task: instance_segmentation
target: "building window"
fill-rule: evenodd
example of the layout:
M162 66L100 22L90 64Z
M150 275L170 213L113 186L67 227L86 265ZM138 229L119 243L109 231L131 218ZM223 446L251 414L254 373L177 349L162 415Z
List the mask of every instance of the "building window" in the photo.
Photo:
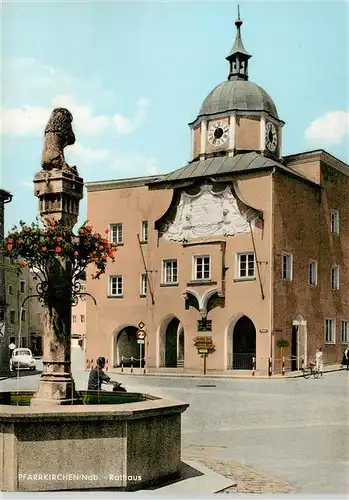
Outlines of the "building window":
M255 256L253 252L251 253L244 253L238 254L238 278L254 278L255 276Z
M111 296L122 296L123 294L123 280L122 276L111 276L110 279L110 290L109 292Z
M123 243L123 227L122 223L118 223L116 224L111 224L110 227L110 240L112 243L121 244Z
M72 322L75 323L76 323L76 315L73 315L72 318Z
M20 284L20 293L23 294L25 293L25 281L22 281L21 279Z
M141 241L143 242L147 242L148 240L148 221L144 221L142 222L141 235Z
M27 337L21 337L21 346L19 347L27 348Z
M10 310L10 323L13 324L15 323L15 310Z
M147 292L147 275L145 274L141 274L141 288L140 292L141 296L146 296Z
M210 256L195 256L194 259L194 279L197 280L209 280L211 276Z
M292 259L292 254L288 253L283 253L282 256L282 278L285 280L292 281L293 264ZM254 266L254 262L253 260L253 264Z
M85 323L85 315L83 314L81 315L80 316L80 321L81 323Z
M26 311L27 310L23 309L21 311L21 321L24 322L26 321Z
M333 319L326 319L325 322L325 343L334 344L335 342L335 320Z
M313 286L317 286L317 262L315 261L309 261L308 274L308 279L309 285Z
M339 288L339 266L337 265L331 267L331 288L334 290L338 290Z
M341 343L346 344L348 344L349 342L349 320L345 320L341 322Z
M165 284L177 284L178 282L178 268L177 259L169 259L167 260L163 260L163 267L162 282Z
M9 293L9 295L13 295L13 285L9 285L8 289Z
M339 213L338 211L333 209L332 211L331 209L331 232L337 234L339 234Z

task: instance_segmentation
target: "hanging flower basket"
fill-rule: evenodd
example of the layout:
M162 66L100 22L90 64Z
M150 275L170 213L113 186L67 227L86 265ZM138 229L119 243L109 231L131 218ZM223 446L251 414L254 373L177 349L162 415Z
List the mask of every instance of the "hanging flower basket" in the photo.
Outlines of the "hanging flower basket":
M289 344L288 340L284 339L280 339L276 342L277 348L278 346L281 350L281 348L285 348L289 346Z
M50 286L53 271L64 262L71 264L71 284L69 284L73 303L77 303L78 297L82 295L80 281L85 279L87 265L93 264L95 268L92 278L97 279L105 272L108 260L115 261L116 244L109 242L107 236L103 237L100 233L94 232L93 227L86 222L79 228L76 235L72 230L61 225L52 220L48 222L46 227L41 227L39 220L29 226L20 220L19 227L14 226L1 245L1 254L11 259L19 275L23 268L27 267L34 273L35 279L39 280L37 287L39 301L49 302ZM54 282L55 289L59 289L59 283ZM106 230L106 234L110 231Z

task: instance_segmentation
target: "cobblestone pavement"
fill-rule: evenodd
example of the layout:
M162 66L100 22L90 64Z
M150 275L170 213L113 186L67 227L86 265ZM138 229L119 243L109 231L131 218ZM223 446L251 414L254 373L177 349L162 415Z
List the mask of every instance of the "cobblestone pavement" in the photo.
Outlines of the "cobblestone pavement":
M225 448L211 447L188 446L182 450L182 460L190 460L194 462L200 462L207 467L235 482L235 484L218 493L232 494L237 493L259 494L272 493L291 493L295 491L293 487L275 478L250 468L240 463L233 461L220 460L214 457Z

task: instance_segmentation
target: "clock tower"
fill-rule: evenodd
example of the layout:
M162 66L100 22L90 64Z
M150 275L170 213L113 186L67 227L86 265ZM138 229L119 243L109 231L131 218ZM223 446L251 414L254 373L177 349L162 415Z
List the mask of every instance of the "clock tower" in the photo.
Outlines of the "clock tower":
M238 18L235 23L237 29L235 42L229 54L226 58L229 63L229 70L228 79L216 86L203 102L196 120L189 124L192 132L192 160L203 160L216 156L232 156L253 151L277 160L282 157L282 127L284 123L278 116L276 107L272 99L264 89L249 80L248 73L248 64L251 56L246 50L242 41L241 32L242 21L238 9Z

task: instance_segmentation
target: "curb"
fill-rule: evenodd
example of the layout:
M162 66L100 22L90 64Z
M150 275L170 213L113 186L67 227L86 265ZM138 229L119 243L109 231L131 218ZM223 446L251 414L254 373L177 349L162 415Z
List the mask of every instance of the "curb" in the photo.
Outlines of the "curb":
M110 370L107 372L113 374L120 376L145 377L152 377L175 378L189 378L196 379L194 378L207 379L217 379L254 380L258 379L263 380L269 379L272 380L279 379L277 380L299 378L303 377L303 373L298 373L282 375L279 374L270 376L266 375L239 375L217 374L212 374L206 373L206 375L200 374L171 373L163 373L159 372L147 373L123 373ZM325 370L323 374L336 372L341 371L346 371L346 369L340 368Z

